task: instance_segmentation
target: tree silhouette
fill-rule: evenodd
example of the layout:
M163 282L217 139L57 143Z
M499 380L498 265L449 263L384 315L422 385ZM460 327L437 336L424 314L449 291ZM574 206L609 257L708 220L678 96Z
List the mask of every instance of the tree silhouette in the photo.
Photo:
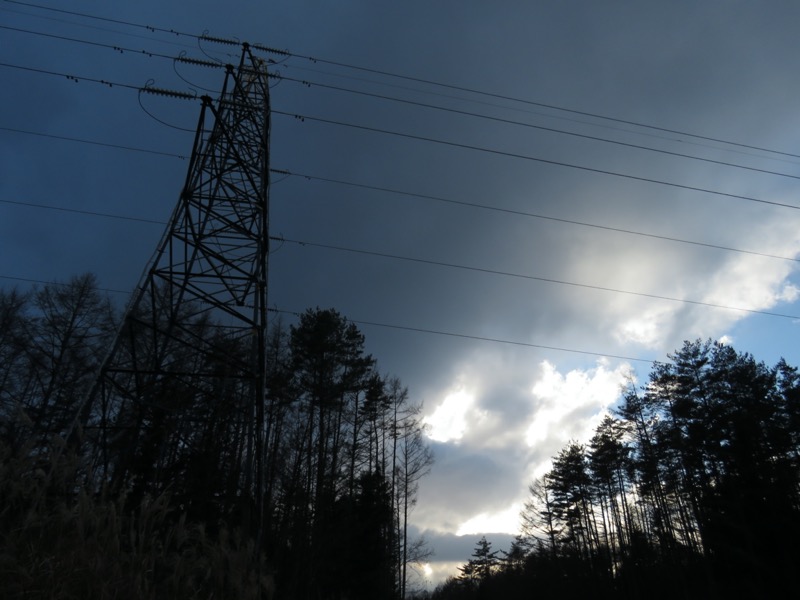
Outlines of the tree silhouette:
M32 576L40 573L42 597L60 598L53 575L62 574L64 593L76 597L255 597L273 588L277 598L401 598L406 592L407 565L427 555L419 540L408 539L408 523L420 478L428 472L432 460L423 432L419 409L397 378L379 375L359 330L334 310L309 310L287 331L279 325L270 333L263 439L263 507L249 491L253 475L248 459L254 424L249 395L236 377L225 377L227 365L250 352L247 340L226 338L216 324L186 304L175 343L155 349L149 336L121 334L118 351L135 354L142 365L154 351L170 365L170 374L133 387L139 397L112 405L83 403L117 327L111 303L97 291L93 277L85 276L28 293L0 292L0 474L14 478L0 481L0 588L35 591ZM87 545L73 557L50 555L47 544L25 542L25 534L43 540L50 523L54 550L64 552L67 532ZM256 513L263 514L260 552L252 524ZM53 565L74 565L76 572L68 574Z
M800 553L792 541L800 531L800 380L797 369L781 360L773 369L725 344L698 341L688 342L665 363L654 365L645 387L625 390L615 414L604 417L587 445L572 441L555 456L551 471L532 483L522 516L524 548L517 541L508 552L509 566L488 573L479 587L483 598L528 598L530 591L567 598L663 598L780 597L797 584L795 569ZM434 598L470 598L467 587L449 583L438 588ZM461 582L476 580L479 569L475 554L462 568Z
M479 585L487 581L496 570L499 564L499 560L497 557L498 551L492 551L491 546L491 542L487 541L486 537L483 535L477 543L470 560L460 568L462 580L471 585Z

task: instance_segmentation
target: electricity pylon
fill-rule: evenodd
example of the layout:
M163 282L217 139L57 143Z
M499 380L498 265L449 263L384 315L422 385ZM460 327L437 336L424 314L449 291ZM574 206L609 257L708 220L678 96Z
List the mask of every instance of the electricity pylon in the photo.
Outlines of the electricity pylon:
M237 437L225 443L240 450L229 452L225 459L233 468L226 494L248 496L259 512L262 502L262 455L265 393L269 203L268 199L270 109L266 62L253 56L250 47L244 43L239 67L228 66L221 94L216 101L204 96L186 181L163 236L128 305L123 322L80 416L82 428L90 442L95 473L114 486L134 488L139 484L148 492L158 492L187 476L186 456L203 455L203 445L215 443L214 434Z

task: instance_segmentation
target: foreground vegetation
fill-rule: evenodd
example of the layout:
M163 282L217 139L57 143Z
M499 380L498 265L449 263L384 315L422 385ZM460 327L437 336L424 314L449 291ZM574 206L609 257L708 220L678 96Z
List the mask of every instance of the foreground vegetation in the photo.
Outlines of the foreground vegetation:
M768 598L785 597L788 590L797 589L800 548L796 543L800 530L800 374L783 360L772 368L726 345L699 342L687 343L664 364L656 364L644 389L627 391L615 414L604 419L587 445L572 442L559 452L549 473L531 484L529 500L523 513L523 529L508 552L493 552L490 541L480 539L470 560L461 569L461 575L440 586L432 596L440 600L482 598Z
M332 598L402 598L410 593L408 566L426 557L425 547L406 533L418 483L431 464L419 412L398 380L380 375L358 329L333 310L309 310L290 328L275 326L270 344L267 400L264 407L263 498L258 507L243 458L254 426L240 387L204 378L220 366L185 343L169 350L184 378L167 382L144 402L119 407L102 429L84 402L117 329L117 314L88 275L61 286L48 286L30 293L0 292L0 591L8 598ZM667 598L780 597L798 584L800 517L800 373L782 360L772 368L724 344L687 343L667 363L655 365L645 387L626 391L615 413L605 418L588 444L570 443L554 458L551 471L531 485L520 534L509 550L499 553L483 538L459 575L435 589L434 598ZM198 318L183 328L193 336L218 335L214 324ZM253 529L253 515L259 515L261 537Z
M423 438L419 410L398 380L379 374L358 329L333 310L307 310L293 327L274 327L269 355L268 392L264 408L262 506L258 506L245 460L253 427L252 404L238 384L217 376L220 362L186 342L167 349L171 363L180 367L181 377L158 381L140 401L99 408L85 402L106 352L118 329L116 313L88 275L64 285L51 285L27 294L0 291L0 591L8 598L402 598L408 589L408 565L424 557L425 548L407 535L409 514L414 504L418 481L429 469L432 458ZM195 317L181 326L192 337L219 335L220 329L206 319ZM229 351L246 353L248 349L232 346ZM254 529L255 514L262 526Z

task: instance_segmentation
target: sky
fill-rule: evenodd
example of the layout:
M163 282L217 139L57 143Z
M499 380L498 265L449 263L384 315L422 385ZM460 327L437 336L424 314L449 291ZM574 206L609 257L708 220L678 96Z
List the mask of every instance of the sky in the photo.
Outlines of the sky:
M238 48L195 39L201 33L289 50L292 56L273 55L272 109L271 165L293 174L272 176L271 233L287 241L272 244L269 279L270 306L288 312L332 307L358 324L381 371L400 378L422 409L436 462L421 486L412 524L435 553L424 576L431 584L455 572L484 534L496 549L509 547L530 482L547 471L550 459L570 440L587 441L603 414L613 408L624 385L643 385L654 361L664 361L687 340L719 339L772 365L782 357L799 366L800 280L796 269L800 247L800 128L797 38L800 5L792 1L634 1L497 2L225 1L141 0L135 3L39 0L34 4L0 1L0 286L19 288L93 271L103 289L131 291L155 248L184 181L201 102L138 94L134 88L150 85L201 95L220 86L222 71L172 62L172 55L235 63Z

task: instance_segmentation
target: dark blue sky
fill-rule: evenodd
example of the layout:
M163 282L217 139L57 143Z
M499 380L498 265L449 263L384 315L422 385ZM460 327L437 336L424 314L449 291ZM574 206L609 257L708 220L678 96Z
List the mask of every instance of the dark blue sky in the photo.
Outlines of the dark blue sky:
M362 324L370 352L424 404L438 461L422 488L414 520L437 552L437 579L453 560L464 561L481 533L511 533L528 483L569 438L583 439L631 375L641 383L649 371L647 360L663 360L686 339L723 338L766 361L800 364L797 342L797 257L800 250L798 99L800 88L796 35L800 8L795 2L698 1L653 3L629 2L315 2L40 1L43 6L119 20L115 23L1 0L0 5L0 107L0 273L3 286L29 285L11 278L51 281L92 270L103 287L126 291L135 286L164 226L29 206L24 203L166 221L186 175L189 154L200 102L144 96L125 86L153 85L201 94L221 84L221 71L181 65L165 58L38 35L47 34L166 55L234 61L238 49L129 24L230 38L289 50L296 55L272 67L287 79L272 88L272 166L317 178L275 177L271 191L273 234L309 243L418 259L414 261L291 243L276 246L270 260L270 303L279 310L333 307L354 320L518 342L514 345ZM56 139L53 135L150 150L145 152ZM674 238L772 255L777 258L678 242ZM708 304L777 313L781 316L716 308ZM31 69L74 75L79 82Z

